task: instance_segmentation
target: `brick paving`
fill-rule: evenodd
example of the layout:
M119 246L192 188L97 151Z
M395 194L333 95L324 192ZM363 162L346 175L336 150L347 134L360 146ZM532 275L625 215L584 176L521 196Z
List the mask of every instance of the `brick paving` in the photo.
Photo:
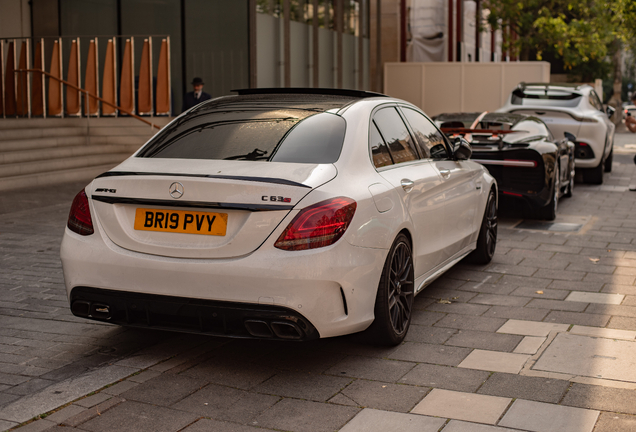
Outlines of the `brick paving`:
M304 343L233 340L122 328L75 319L68 310L59 261L59 244L72 197L84 185L76 184L0 195L0 430L15 427L38 414L50 413L17 429L22 432L87 430L98 432L112 430L202 431L207 430L248 431L266 430L305 431L406 430L460 432L546 431L628 431L636 425L636 383L620 376L609 379L603 367L621 354L592 353L598 360L599 373L578 372L560 364L550 370L537 368L545 352L557 352L563 336L581 338L600 347L636 344L636 217L636 194L626 188L636 182L636 168L627 152L614 154L614 170L602 186L576 185L573 198L560 201L558 222L583 224L578 232L554 232L514 228L523 215L507 210L500 224L500 239L494 260L488 266L458 265L416 297L413 322L406 341L396 348L374 347L356 335ZM617 135L617 144L636 143L636 135Z

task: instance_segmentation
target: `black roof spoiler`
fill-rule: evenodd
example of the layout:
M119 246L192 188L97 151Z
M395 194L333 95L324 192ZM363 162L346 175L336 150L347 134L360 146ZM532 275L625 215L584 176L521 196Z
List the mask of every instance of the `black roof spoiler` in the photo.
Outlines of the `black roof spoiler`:
M262 88L240 89L231 90L232 92L236 92L240 95L256 95L279 94L304 94L325 95L342 96L358 98L384 97L388 97L387 95L379 93L373 92L350 89L322 88L309 88L291 87L289 88Z

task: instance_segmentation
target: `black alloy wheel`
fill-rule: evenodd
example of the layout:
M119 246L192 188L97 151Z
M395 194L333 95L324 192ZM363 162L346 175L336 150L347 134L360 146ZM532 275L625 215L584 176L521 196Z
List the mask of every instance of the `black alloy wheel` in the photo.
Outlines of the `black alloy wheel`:
M467 257L467 261L476 264L488 264L492 259L496 249L498 221L496 196L494 190L491 190L488 199L477 242L477 248Z
M414 269L411 245L409 239L402 233L397 236L388 254L378 288L374 312L375 320L369 328L368 332L373 342L382 345L396 345L402 342L410 326L414 294Z

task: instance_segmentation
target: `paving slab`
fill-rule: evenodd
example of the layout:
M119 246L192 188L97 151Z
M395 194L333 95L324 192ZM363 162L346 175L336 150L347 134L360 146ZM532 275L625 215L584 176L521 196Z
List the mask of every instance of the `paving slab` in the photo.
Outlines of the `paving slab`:
M180 375L165 374L149 380L136 386L120 395L125 399L138 401L160 406L169 406L204 387L209 381Z
M474 392L484 383L489 376L489 372L485 371L467 369L422 363L418 365L401 379L400 382L406 384L438 388L466 392Z
M235 432L261 432L274 431L271 429L266 429L245 425L210 419L201 419L181 431L183 432L207 432L212 431Z
M458 347L420 343L406 342L388 356L389 358L407 361L428 363L455 366L459 364L471 351L471 349Z
M299 372L281 372L254 388L255 391L263 393L323 402L331 398L353 380L347 377L323 375Z
M452 391L440 389L433 389L412 411L412 413L447 418L469 421L478 423L495 424L513 399L507 398Z
M352 377L379 381L392 382L396 382L414 367L415 363L372 358L357 356L351 356L346 358L325 372L327 374L343 377Z
M341 432L356 432L360 431L371 432L437 432L445 422L445 419L409 414L397 413L366 408L354 417L345 427L341 429Z
M532 355L537 353L540 347L542 346L546 339L545 337L529 336L525 336L522 340L513 351L513 353L524 354L528 354Z
M330 399L330 402L335 403L352 406L365 407L388 411L403 412L408 412L419 402L420 402L430 389L427 387L393 384L374 381L360 380L356 380L346 387L337 395Z
M621 330L604 328L584 326L575 325L570 329L569 333L574 334L612 339L617 339L632 340L636 339L636 331L626 330Z
M442 432L515 432L514 430L506 428L475 423L473 423L455 420L451 420L445 427Z
M152 432L173 432L181 429L197 420L197 416L193 414L175 410L164 407L160 407L133 401L127 401L97 416L83 424L80 429L92 432L114 431L123 432L154 431Z
M539 377L535 377L504 373L494 373L488 379L478 390L479 394L531 400L550 403L558 403L565 393L570 385L570 381Z
M359 412L360 408L313 402L294 399L283 399L257 417L255 425L262 427L298 432L332 432L339 429Z
M624 295L620 294L594 293L577 291L572 291L565 299L565 301L581 302L586 303L612 304L616 305L620 305L625 297Z
M596 432L633 432L636 428L636 417L632 415L620 414L618 413L604 412L601 413L594 430Z
M446 345L457 346L471 348L478 348L499 351L510 352L519 344L523 337L516 335L502 334L498 333L467 330L460 330L447 341L446 340Z
M636 415L636 392L632 389L613 388L586 384L574 383L563 399L562 405L607 411L624 413Z
M424 325L411 325L405 339L407 341L435 344L444 344L452 335L456 334L458 330L454 329L435 327Z
M519 373L525 364L529 360L530 355L519 354L482 350L476 349L467 356L457 367L496 372Z
M542 322L526 321L510 319L496 331L499 333L503 333L527 336L541 336L546 337L552 331L560 332L568 331L569 325L565 324L559 324Z
M595 410L589 410L556 405L518 399L513 404L499 423L502 426L537 432L592 432L593 429L600 412Z
M636 341L619 340L560 333L551 343L531 369L538 370L622 381L636 382L636 368L634 368L634 360L636 356Z

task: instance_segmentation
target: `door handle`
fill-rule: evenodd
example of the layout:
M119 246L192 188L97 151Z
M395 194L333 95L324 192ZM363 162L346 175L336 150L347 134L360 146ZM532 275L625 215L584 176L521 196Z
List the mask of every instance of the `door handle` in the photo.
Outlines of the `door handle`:
M404 190L408 193L412 190L414 186L414 182L412 180L408 179L402 179L401 181L401 185Z
M446 178L450 176L451 172L449 169L440 169L439 171L442 176L442 177Z

